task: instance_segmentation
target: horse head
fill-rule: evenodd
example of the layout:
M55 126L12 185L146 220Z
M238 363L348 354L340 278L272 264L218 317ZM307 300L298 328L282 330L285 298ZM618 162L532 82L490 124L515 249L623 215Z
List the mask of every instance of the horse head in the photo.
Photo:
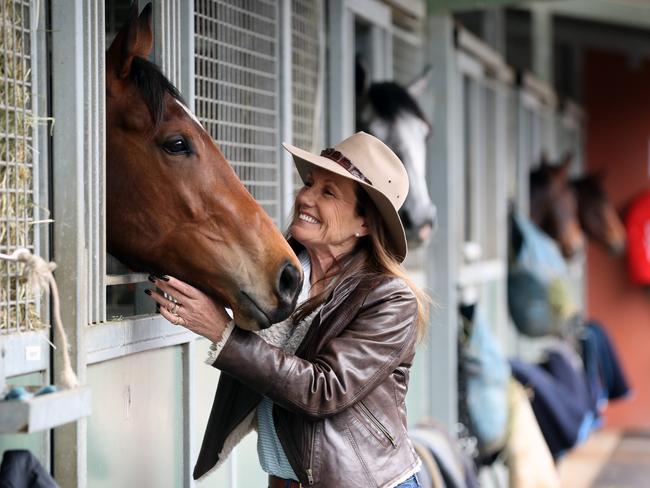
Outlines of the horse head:
M357 130L363 130L372 134L381 140L394 151L404 164L409 178L409 193L399 213L402 220L410 247L417 247L427 243L436 224L436 209L429 194L426 181L426 141L431 132L431 127L415 99L415 92L426 86L427 73L405 87L394 82L366 83L368 78L361 62L357 59L356 74L356 116Z
M617 211L609 200L603 188L601 174L591 174L571 181L576 194L579 220L582 228L589 237L604 245L607 249L615 255L620 255L624 252L626 245L626 231Z
M585 243L584 235L580 227L578 218L576 197L569 180L569 169L572 159L572 155L566 155L560 164L554 165L550 164L543 155L540 167L530 173L530 205L531 219L551 237L557 241L564 256L571 257L583 250Z
M238 325L253 330L266 327L285 318L292 312L302 280L299 262L287 243L270 218L247 191L209 134L185 105L178 91L147 58L152 48L151 7L149 3L138 17L137 7L132 8L130 18L113 41L106 55L106 206L107 251L134 270L160 274L171 274L200 288L220 303L231 308Z

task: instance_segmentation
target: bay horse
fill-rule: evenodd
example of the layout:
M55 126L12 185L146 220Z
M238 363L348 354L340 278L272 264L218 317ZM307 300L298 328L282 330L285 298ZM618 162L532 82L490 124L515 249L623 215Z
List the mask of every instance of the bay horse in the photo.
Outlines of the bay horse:
M233 310L234 319L239 326L252 330L262 329L286 318L293 310L303 280L299 261L274 223L245 188L209 134L186 106L178 91L153 63L147 60L153 45L150 3L139 14L135 1L129 19L116 36L106 54L106 217L107 251L133 270L159 274L170 274L196 286Z
M618 213L608 198L603 188L601 174L589 174L582 177L574 179L570 182L576 194L579 221L582 228L587 236L602 245L614 255L621 255L625 251L626 243L626 232L625 227Z
M533 222L557 242L564 257L571 258L583 250L585 245L585 238L579 222L576 196L570 183L569 172L572 156L568 153L559 164L553 165L543 155L539 167L530 173L530 215Z
M399 212L410 248L415 248L427 243L436 225L436 208L431 199L426 182L426 143L432 129L415 98L426 87L428 79L428 71L405 86L392 81L369 83L367 71L361 59L357 56L355 70L356 114L356 128L372 134L391 148L404 164L409 178L409 192L405 201Z

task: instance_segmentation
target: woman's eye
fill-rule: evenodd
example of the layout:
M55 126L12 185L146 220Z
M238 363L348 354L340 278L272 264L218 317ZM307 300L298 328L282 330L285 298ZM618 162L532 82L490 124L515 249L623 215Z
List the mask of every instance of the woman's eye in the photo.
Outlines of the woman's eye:
M181 136L177 136L170 139L164 142L162 146L164 150L170 154L175 155L186 154L190 154L191 152L189 145L185 139L185 138Z

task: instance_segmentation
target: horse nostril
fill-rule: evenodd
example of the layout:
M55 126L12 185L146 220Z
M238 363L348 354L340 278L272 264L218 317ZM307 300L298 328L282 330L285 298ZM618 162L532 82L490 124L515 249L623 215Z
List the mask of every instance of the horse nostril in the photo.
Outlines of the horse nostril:
M286 302L292 303L297 296L300 290L302 282L300 271L291 263L287 262L280 272L277 289L281 299Z

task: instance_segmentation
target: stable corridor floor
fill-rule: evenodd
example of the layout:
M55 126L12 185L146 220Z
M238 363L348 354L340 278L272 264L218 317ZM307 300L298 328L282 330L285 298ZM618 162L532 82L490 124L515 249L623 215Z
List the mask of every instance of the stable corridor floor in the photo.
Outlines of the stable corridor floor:
M609 430L604 430L595 433L583 444L564 457L559 464L559 470L563 488L650 488L650 431L630 432L623 433Z

